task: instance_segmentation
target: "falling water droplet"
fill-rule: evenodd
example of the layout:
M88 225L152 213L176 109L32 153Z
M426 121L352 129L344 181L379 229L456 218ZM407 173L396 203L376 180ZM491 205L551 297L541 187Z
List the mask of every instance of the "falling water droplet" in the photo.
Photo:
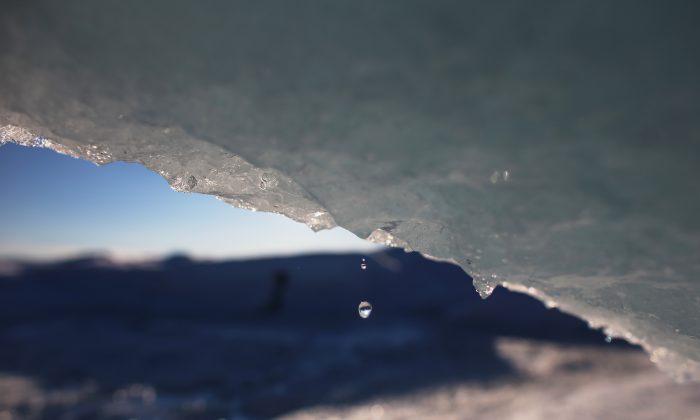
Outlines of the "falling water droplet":
M364 270L368 267L367 266L365 258L362 258L362 260L360 266L361 269Z
M605 337L605 342L607 343L611 343L613 339L612 337L608 335L608 336Z
M503 181L506 182L508 181L510 176L510 172L507 170L506 169L503 173Z
M359 304L358 308L358 312L361 318L365 319L369 317L371 313L372 309L372 305L369 302L363 301Z

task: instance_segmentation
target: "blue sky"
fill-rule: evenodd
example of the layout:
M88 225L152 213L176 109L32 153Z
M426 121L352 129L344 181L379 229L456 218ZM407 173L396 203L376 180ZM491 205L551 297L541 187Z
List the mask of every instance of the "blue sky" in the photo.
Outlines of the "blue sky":
M58 154L47 149L27 148L8 143L0 148L0 256L39 259L65 257L87 252L107 252L121 258L146 258L180 252L203 258L235 258L317 252L344 252L348 251L371 252L375 247L340 228L314 233L305 226L278 215L245 211L231 207L210 196L172 191L162 177L140 165L118 162L99 167L91 163Z

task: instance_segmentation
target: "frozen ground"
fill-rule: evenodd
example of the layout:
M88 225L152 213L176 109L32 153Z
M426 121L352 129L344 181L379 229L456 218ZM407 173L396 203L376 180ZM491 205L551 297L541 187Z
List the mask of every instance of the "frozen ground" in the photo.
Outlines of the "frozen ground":
M679 385L656 369L642 352L627 349L564 345L518 338L497 340L495 350L505 363L515 367L506 375L487 381L458 379L424 388L384 395L385 387L367 383L367 376L376 377L378 367L360 364L356 370L338 372L320 383L328 393L337 392L340 403L334 403L333 398L301 408L294 408L316 398L317 388L289 384L293 379L282 379L267 392L260 391L256 403L218 390L215 384L198 382L196 376L185 387L172 391L137 382L126 384L110 392L89 381L73 386L57 387L44 384L29 375L0 374L0 416L1 420L20 419L170 419L246 419L275 417L287 419L538 419L552 418L569 419L600 419L604 418L654 420L663 418L689 420L700 419L700 388L696 385ZM248 344L264 351L274 347L270 340L252 340ZM342 393L375 394L353 401L342 400ZM321 350L313 346L307 350L315 357L325 357L329 348ZM464 357L482 356L464 347ZM228 357L236 357L240 353L233 350ZM396 386L397 379L393 379L387 385ZM286 407L291 409L291 413L280 413ZM290 392L287 386L299 386ZM414 369L405 362L404 369ZM389 359L395 354L384 354ZM480 365L473 370L484 370Z
M223 263L199 263L180 258L154 264L126 267L95 258L30 268L5 263L0 283L0 419L142 419L374 418L537 419L542 418L697 419L700 408L700 384L677 384L655 368L642 351L618 340L607 343L603 334L588 329L582 321L545 307L533 298L498 288L487 302L480 299L458 267L428 261L415 254L394 253L366 256L368 269L360 270L361 255L318 256ZM375 310L365 321L356 314L359 301L370 300Z
M505 361L515 367L513 374L489 383L459 382L397 396L373 399L345 406L323 406L300 410L281 418L290 419L494 419L533 420L554 418L563 419L656 419L668 418L690 420L700 418L698 411L700 407L699 387L675 384L653 367L644 355L636 351L584 346L568 346L524 339L497 339L496 350Z

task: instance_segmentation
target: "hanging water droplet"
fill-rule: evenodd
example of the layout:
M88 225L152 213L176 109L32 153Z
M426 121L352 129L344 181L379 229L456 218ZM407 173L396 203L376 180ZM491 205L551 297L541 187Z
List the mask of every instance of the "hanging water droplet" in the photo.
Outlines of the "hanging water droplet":
M490 182L494 184L498 182L500 175L499 171L494 171L492 175L490 177Z
M611 343L613 339L612 337L608 335L608 336L605 337L605 342L607 343Z
M361 318L365 319L369 317L371 313L372 309L372 305L368 302L367 301L363 301L359 304L358 308L358 312Z
M475 282L474 285L476 289L476 290L482 299L486 299L487 298L493 293L494 287L486 283L485 284L485 279L482 277L479 282Z
M368 267L367 266L365 258L362 258L362 260L360 266L361 269L364 270Z
M510 176L510 172L507 170L506 169L503 173L503 181L506 182L508 181Z

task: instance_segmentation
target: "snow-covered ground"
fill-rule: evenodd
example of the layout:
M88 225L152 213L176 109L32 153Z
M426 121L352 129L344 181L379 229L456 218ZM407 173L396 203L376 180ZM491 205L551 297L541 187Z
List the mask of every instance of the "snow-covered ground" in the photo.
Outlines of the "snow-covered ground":
M652 420L666 418L691 420L700 418L700 386L685 386L674 383L652 365L642 352L583 346L568 346L524 339L497 339L496 349L503 358L516 367L516 373L512 376L485 384L464 382L437 386L431 389L415 391L404 395L373 399L343 406L325 406L306 408L282 417L288 419L485 419L537 420L542 419L637 419Z
M0 277L0 419L146 419L381 418L493 418L536 419L540 418L693 419L700 410L700 384L678 384L654 366L640 349L615 339L608 343L603 333L588 329L584 322L543 305L535 299L499 288L489 300L481 300L462 271L454 265L428 261L416 254L393 252L368 255L332 255L211 263L175 258L162 262L126 266L97 258L30 267L16 263ZM373 312L366 320L356 310L363 299L372 303Z

